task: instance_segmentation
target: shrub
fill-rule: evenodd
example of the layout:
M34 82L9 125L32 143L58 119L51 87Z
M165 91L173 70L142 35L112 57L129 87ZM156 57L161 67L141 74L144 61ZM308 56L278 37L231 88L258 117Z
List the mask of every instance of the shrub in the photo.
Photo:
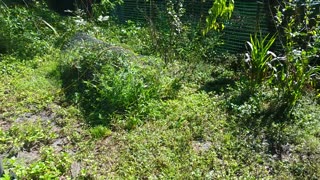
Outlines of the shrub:
M50 42L54 39L55 32L51 25L41 17L51 12L45 10L42 6L36 10L30 7L30 9L26 7L18 7L8 8L1 4L0 13L0 43L4 41L5 45L0 45L5 51L18 55L22 57L28 58L48 52L52 46ZM41 10L41 16L37 13Z
M318 63L311 62L318 58L319 54L319 15L316 15L316 11L312 4L312 1L307 1L302 7L298 2L292 3L285 1L284 0L282 9L278 9L277 16L277 22L279 29L283 32L281 33L285 51L285 60L280 62L280 69L277 73L277 82L276 86L280 91L281 97L288 107L289 112L296 104L296 103L302 96L307 87L312 87L312 79L316 77L320 70ZM299 13L291 13L293 12L301 12Z
M284 0L282 9L279 8L277 14L276 22L278 26L280 39L283 45L284 53L284 57L278 57L273 53L269 51L269 49L276 39L273 35L268 42L268 36L264 38L251 37L251 42L248 42L251 52L246 54L247 58L246 61L249 66L249 75L251 93L256 86L268 80L270 80L272 88L277 91L279 102L283 102L283 106L286 114L290 115L297 102L303 95L307 88L312 89L314 80L318 75L320 71L319 64L314 62L314 59L318 57L319 28L318 27L319 23L318 16L315 15L315 11L312 7L311 1L306 2L303 6L297 2L293 3L285 1ZM293 12L300 12L299 14L291 13Z
M206 60L213 57L215 55L215 51L216 46L221 44L221 39L220 41L221 34L211 32L211 29L224 29L217 26L223 26L220 22L221 19L225 19L230 16L233 9L233 5L232 1L218 1L217 3L213 3L213 7L209 13L213 16L208 16L206 26L208 27L203 27L206 22L202 22L202 17L196 15L195 19L191 14L190 17L186 11L186 2L173 0L157 3L153 3L153 13L144 12L142 11L147 23L148 31L150 39L148 40L150 52L165 59L166 64L175 60L181 60L191 62L191 61L196 62L200 60ZM219 9L219 11L214 11L215 7Z
M66 92L67 97L75 103L79 103L82 109L92 123L101 123L105 124L109 114L116 113L122 114L131 109L136 108L140 105L147 102L152 99L160 99L167 83L161 76L164 65L159 59L135 56L131 51L122 48L118 46L113 46L96 48L84 45L73 49L73 53L67 55L62 63L62 74L63 82Z

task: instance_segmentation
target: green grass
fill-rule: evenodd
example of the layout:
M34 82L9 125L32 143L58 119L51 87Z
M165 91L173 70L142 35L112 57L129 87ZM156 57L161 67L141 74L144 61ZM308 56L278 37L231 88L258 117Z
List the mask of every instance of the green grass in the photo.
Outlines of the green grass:
M231 55L218 56L211 62L196 60L192 62L177 61L167 62L144 48L148 42L134 42L145 34L147 29L109 24L100 27L90 21L85 27L79 27L72 23L72 18L59 18L59 23L52 23L59 35L57 39L48 41L45 37L34 40L34 49L41 51L40 44L50 44L45 53L29 55L9 52L0 55L0 153L6 172L14 171L20 179L147 179L305 179L320 179L320 160L319 156L320 142L320 109L317 100L313 99L315 92L310 91L300 100L289 118L282 113L281 106L272 90L263 83L255 95L246 93L242 76L244 72L239 71L237 59ZM104 54L100 56L93 50L65 56L60 50L61 42L65 42L72 33L66 35L65 28L73 31L82 30L107 42L126 47L135 57ZM10 23L18 21L31 27L28 21L11 18L15 20ZM48 17L58 18L50 12L45 11ZM129 33L126 37L121 30L126 28ZM22 9L22 14L28 15L28 9ZM151 56L139 56L140 52ZM37 31L31 28L30 32Z

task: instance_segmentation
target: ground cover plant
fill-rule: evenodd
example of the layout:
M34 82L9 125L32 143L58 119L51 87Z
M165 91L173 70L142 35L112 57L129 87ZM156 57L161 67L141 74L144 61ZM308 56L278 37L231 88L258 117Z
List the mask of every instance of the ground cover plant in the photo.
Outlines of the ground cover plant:
M283 41L283 52L271 52L270 48L275 40L272 36L262 37L253 34L246 55L223 53L214 50L221 43L220 34L212 30L223 26L212 19L219 14L213 14L207 28L187 22L182 1L169 1L165 12L159 13L162 21L154 21L143 24L130 21L120 25L106 9L114 6L106 3L104 8L96 4L94 14L89 17L81 12L74 12L74 16L61 16L47 8L46 4L41 1L34 1L32 6L7 4L0 0L0 160L5 172L0 172L0 179L11 179L15 176L20 179L190 179L320 179L320 120L318 72L319 38L319 17L315 16L311 0L302 17L288 18L296 15L290 13L295 7L292 3L282 4L277 13L279 33L277 37ZM304 21L317 23L300 29ZM230 1L225 12L227 16L234 4ZM216 6L227 1L216 1Z

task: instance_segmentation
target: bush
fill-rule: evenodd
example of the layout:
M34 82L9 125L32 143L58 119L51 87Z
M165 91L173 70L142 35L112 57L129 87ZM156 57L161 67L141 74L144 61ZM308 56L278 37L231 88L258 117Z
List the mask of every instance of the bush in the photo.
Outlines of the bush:
M282 9L278 9L277 16L277 24L282 32L281 33L285 51L285 60L280 63L281 69L277 73L277 88L279 89L284 102L286 103L290 112L297 102L301 98L307 87L313 87L312 81L320 71L319 64L314 62L314 59L318 59L319 55L319 15L316 14L316 10L311 1L307 1L303 6L297 2L291 3L284 0ZM292 13L294 12L300 12L298 13Z
M269 81L272 89L277 93L279 102L282 102L285 114L290 115L298 100L302 98L306 90L314 90L314 82L319 76L320 69L319 64L315 62L319 55L319 17L312 6L312 1L309 1L302 5L297 2L292 3L290 2L284 1L282 7L278 9L276 18L279 31L279 35L284 51L284 57L278 57L273 53L269 51L269 49L275 40L275 37L271 37L269 41L266 41L268 37L261 39L251 37L251 42L248 42L251 52L246 54L247 58L246 61L249 66L249 72L248 77L250 81L250 89L253 89L267 81ZM292 12L300 12L297 14Z
M48 52L52 47L52 43L55 39L56 32L54 28L47 22L49 20L45 17L49 15L48 14L52 15L50 20L54 19L53 14L40 4L35 7L8 7L0 4L0 27L1 25L0 34L0 52L5 53L5 52L14 54L19 56L25 59L29 59L37 55L42 55Z
M101 45L99 49L84 43L81 46L73 48L72 53L69 51L62 63L62 74L63 82L67 97L73 102L78 103L81 107L85 114L92 123L101 123L105 124L109 114L118 113L122 114L129 110L147 102L152 99L160 99L167 83L161 76L163 72L164 65L159 59L135 56L131 51L122 48L118 46L107 46Z

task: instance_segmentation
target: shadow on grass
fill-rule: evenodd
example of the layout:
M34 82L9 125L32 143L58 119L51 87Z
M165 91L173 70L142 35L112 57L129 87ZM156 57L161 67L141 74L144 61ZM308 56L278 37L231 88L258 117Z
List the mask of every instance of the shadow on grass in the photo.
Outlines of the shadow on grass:
M84 82L86 81L84 77L79 77L77 70L73 70L70 68L69 70L65 70L62 74L62 87L64 91L65 99L68 104L74 104L78 105L87 123L92 126L102 125L106 126L110 126L110 120L109 115L116 111L106 100L101 101L101 96L98 90L94 88L89 86Z
M266 145L266 149L264 153L270 154L280 160L288 153L289 153L288 144L291 144L289 136L285 130L286 127L292 125L293 119L289 114L287 110L287 105L281 101L275 99L269 102L265 101L259 102L258 110L244 115L239 115L239 112L245 110L240 106L247 103L248 107L257 106L250 101L249 102L250 96L247 91L232 99L231 101L236 104L235 107L227 107L228 115L230 113L229 120L233 125L232 127L238 131L235 131L235 136L240 136L246 134L249 136L253 136L252 142L247 142L251 146L255 147L260 145L255 144L258 139Z
M205 83L199 90L201 91L210 92L214 92L218 94L223 94L221 93L229 92L231 88L235 87L235 80L234 80L230 78L218 78L218 79L211 81Z

